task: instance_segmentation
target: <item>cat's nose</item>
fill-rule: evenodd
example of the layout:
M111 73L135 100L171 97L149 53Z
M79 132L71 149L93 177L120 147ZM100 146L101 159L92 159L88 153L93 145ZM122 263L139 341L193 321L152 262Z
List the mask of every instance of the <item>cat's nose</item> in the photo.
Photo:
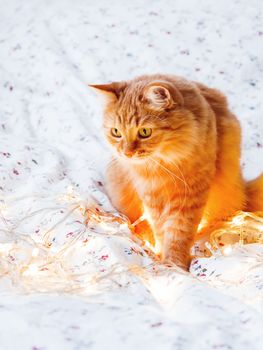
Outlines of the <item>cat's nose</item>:
M125 156L129 158L131 158L134 154L135 153L131 150L125 150L124 153Z

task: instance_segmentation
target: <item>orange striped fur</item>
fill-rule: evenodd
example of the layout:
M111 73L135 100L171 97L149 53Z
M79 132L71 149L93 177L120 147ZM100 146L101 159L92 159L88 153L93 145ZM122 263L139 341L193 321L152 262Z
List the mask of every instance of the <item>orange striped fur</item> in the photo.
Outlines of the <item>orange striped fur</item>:
M91 86L103 94L106 98L103 126L107 140L113 148L114 155L107 172L107 190L113 205L133 222L145 213L154 236L155 248L164 261L173 261L184 269L188 268L190 260L190 249L201 220L205 230L234 214L238 210L246 209L246 187L240 170L240 127L236 117L229 111L226 99L219 91L179 77L167 75L140 76L132 81ZM138 133L140 129L152 135L142 138ZM251 184L248 191L253 192L255 185ZM263 193L263 183L260 187Z

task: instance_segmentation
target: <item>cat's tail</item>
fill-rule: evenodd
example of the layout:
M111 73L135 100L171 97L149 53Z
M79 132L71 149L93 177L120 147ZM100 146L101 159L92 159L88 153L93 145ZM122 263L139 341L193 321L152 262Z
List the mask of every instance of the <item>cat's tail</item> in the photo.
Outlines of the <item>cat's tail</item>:
M247 206L246 210L251 212L262 211L263 211L263 172L260 176L255 179L251 181L247 182L246 186L247 196Z

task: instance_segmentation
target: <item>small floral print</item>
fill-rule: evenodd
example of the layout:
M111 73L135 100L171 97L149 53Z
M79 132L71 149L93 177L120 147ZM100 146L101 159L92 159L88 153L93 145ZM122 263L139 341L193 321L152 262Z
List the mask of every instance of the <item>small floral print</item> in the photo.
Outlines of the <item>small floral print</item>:
M108 259L109 257L108 253L107 255L102 255L99 259L99 260L103 260L104 261Z
M159 327L164 323L160 322L156 322L158 323L151 324L152 329L153 328Z
M70 232L66 234L67 239L68 238L73 236L74 234L74 232Z
M132 255L132 251L130 247L130 249L126 248L125 247L125 251L124 249L125 253L127 253L128 255Z
M8 152L0 152L4 157L9 158L11 157L11 154Z

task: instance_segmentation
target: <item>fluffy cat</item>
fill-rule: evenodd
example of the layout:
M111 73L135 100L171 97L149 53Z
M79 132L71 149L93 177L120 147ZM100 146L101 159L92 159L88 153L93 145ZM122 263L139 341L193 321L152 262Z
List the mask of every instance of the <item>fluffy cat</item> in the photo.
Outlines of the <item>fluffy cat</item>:
M115 151L113 161L109 164L107 174L107 190L113 205L133 222L146 213L149 224L154 236L155 249L164 261L171 261L187 270L190 262L190 250L201 219L204 230L221 222L239 210L249 209L247 203L253 211L263 209L262 191L260 200L247 201L247 192L256 198L263 187L263 176L255 182L251 182L247 189L241 173L240 162L240 124L228 108L227 100L222 93L205 85L174 76L159 74L139 77L126 82L120 82L103 85L90 85L106 97L103 126L107 140Z

